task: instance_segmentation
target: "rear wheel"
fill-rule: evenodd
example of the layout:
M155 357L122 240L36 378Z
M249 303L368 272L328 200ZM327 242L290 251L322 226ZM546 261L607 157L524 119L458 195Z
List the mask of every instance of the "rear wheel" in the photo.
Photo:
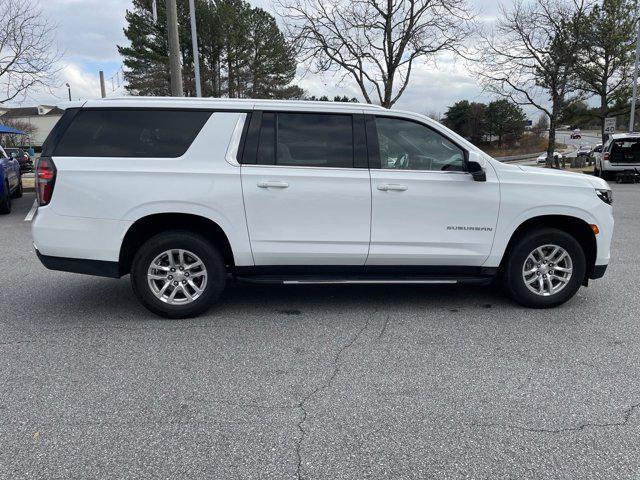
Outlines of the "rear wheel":
M586 271L586 259L582 248L575 238L560 230L550 228L528 233L520 238L511 250L505 266L505 288L513 299L524 306L535 308L548 308L562 304L574 296L584 280Z
M220 297L226 282L226 269L221 254L206 238L188 231L172 231L152 237L139 249L134 258L131 270L131 280L134 293L145 307L158 315L169 318L185 318L195 316L205 311Z
M0 199L0 214L7 214L11 213L11 196L9 191L9 187L8 183L5 183L4 188L4 193Z

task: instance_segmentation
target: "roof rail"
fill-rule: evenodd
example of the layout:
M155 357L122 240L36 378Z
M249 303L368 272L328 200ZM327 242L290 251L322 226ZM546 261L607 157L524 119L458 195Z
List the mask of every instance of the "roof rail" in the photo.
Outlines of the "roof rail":
M297 104L302 105L313 105L338 107L343 106L346 108L353 108L355 105L358 108L378 110L385 110L385 108L379 105L356 102L335 102L304 100L277 100L273 99L225 98L203 97L170 97L148 96L121 96L117 97L107 97L99 101L159 101L196 102L227 103L267 103L293 105Z

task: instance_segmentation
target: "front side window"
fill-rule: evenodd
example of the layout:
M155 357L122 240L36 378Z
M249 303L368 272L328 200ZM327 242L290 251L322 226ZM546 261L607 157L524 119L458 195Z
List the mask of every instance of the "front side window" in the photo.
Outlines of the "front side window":
M94 110L79 110L64 133L54 152L55 156L68 156L91 157L175 158L184 154L210 116L212 112L193 110L163 110L159 109L139 110L115 109L98 109Z
M459 147L437 132L425 126L415 122L395 118L377 117L376 122L381 168L388 169L435 171L464 171L464 150Z
M258 164L266 164L299 167L318 167L353 168L354 164L353 122L352 115L330 114L287 113L283 112L273 113L267 112L262 115L262 123L259 136L258 155Z

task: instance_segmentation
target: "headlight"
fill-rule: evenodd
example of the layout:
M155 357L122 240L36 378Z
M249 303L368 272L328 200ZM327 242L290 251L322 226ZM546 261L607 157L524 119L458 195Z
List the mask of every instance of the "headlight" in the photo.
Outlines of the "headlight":
M604 202L610 205L612 205L613 199L612 192L611 190L603 189L596 189L596 193L599 198Z

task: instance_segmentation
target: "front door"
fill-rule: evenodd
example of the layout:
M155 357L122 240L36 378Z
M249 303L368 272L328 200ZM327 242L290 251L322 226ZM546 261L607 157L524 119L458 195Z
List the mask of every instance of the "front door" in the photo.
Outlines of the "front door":
M257 135L256 153L245 151L252 148L253 142L247 140L241 169L242 185L251 247L256 266L296 265L303 266L363 266L368 252L370 232L371 196L369 171L366 167L366 152L364 138L364 121L361 115L270 112L253 114L248 136ZM260 123L259 128L254 128L258 118Z
M465 151L443 134L425 125L409 120L379 116L367 119L367 135L375 138L370 144L372 195L372 219L371 242L367 265L428 266L481 266L491 251L499 208L499 186L494 170L487 166L487 182L476 182L465 170Z

